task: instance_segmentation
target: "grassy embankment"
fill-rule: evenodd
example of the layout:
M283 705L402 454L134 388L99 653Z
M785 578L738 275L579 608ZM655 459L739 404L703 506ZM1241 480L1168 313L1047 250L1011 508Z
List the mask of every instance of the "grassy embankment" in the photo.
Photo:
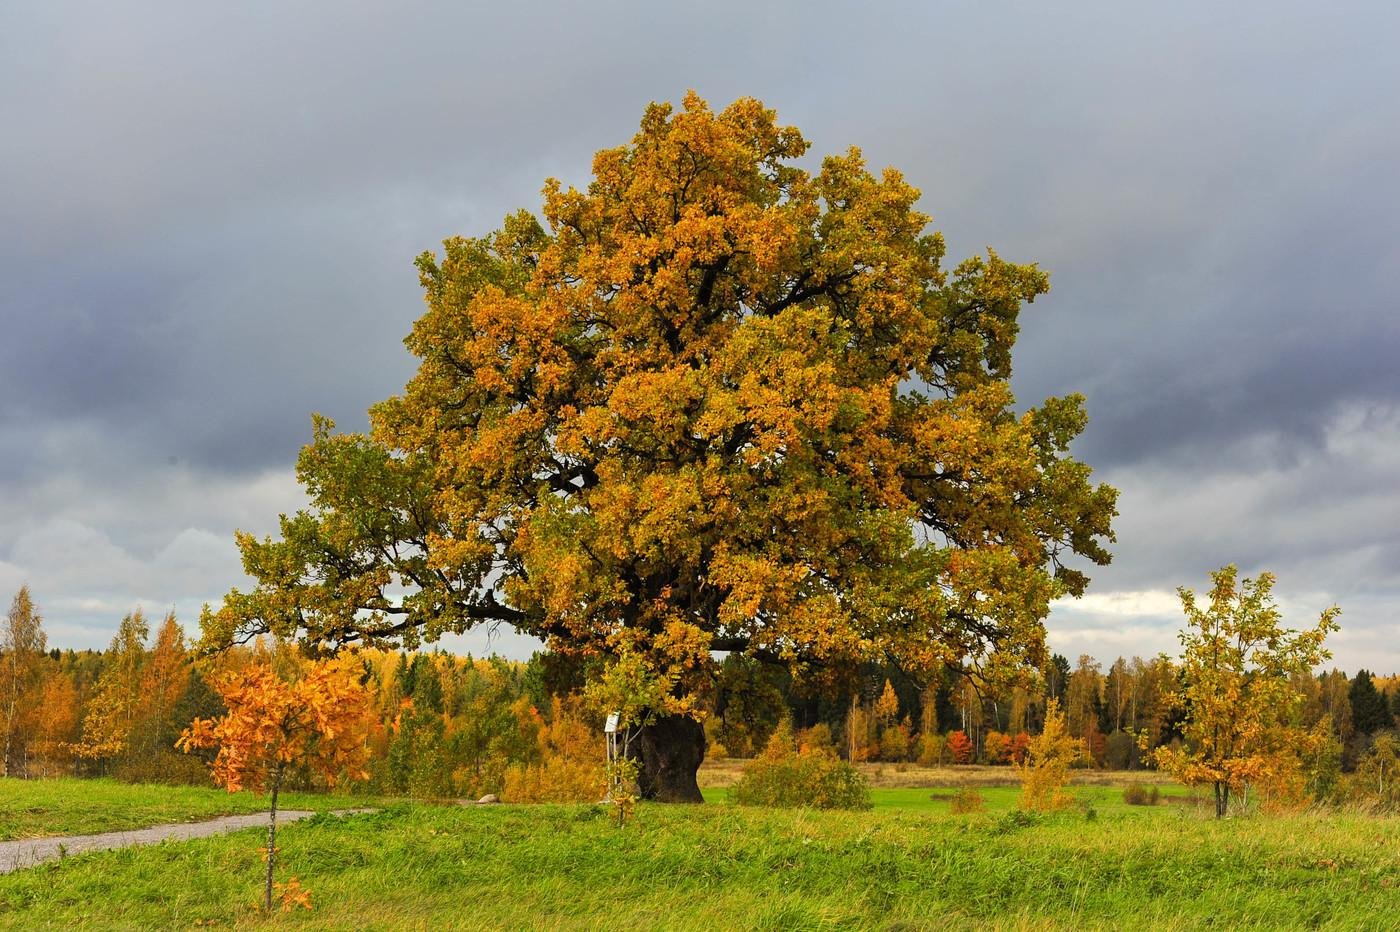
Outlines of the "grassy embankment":
M259 812L267 809L267 798L246 792L232 793L213 788L128 784L106 779L61 778L37 780L0 779L0 841L43 836L94 833L132 829L166 823L198 821L224 815ZM286 809L328 810L375 804L358 797L287 792L280 795L278 807Z
M872 813L829 813L751 810L719 802L701 807L642 805L633 823L619 831L602 806L469 807L397 805L373 815L299 822L282 835L284 863L311 889L316 910L263 919L251 910L261 863L257 830L191 842L87 855L0 878L0 926L16 928L174 928L201 925L351 929L526 928L694 929L921 928L1334 928L1389 929L1400 927L1400 819L1335 813L1213 822L1191 806L1126 807L1113 787L1081 787L1080 807L1043 818L1013 814L1014 788L982 789L989 811L965 816L949 815L946 790L879 789Z

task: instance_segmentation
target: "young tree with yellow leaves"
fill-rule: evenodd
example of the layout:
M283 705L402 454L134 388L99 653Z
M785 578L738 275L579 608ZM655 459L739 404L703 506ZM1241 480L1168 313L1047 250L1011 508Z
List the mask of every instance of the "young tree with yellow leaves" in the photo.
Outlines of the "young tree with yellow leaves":
M46 642L41 617L26 586L22 586L12 601L0 634L0 700L4 705L4 731L3 748L0 752L0 773L6 776L27 772L28 745L33 736L24 725L34 711L38 685L42 674L41 662Z
M149 625L141 609L137 608L123 618L113 639L95 694L89 702L83 720L81 737L75 749L79 756L105 764L127 749L143 703L143 674L146 664L146 642L149 635Z
M1184 746L1158 748L1152 754L1160 767L1176 775L1185 785L1212 785L1216 818L1226 816L1232 795L1242 794L1250 783L1280 775L1290 764L1306 734L1294 715L1303 697L1291 687L1290 676L1308 671L1331 655L1322 645L1328 633L1337 630L1338 607L1324 609L1316 626L1299 632L1285 628L1271 595L1275 576L1264 572L1255 579L1238 579L1237 567L1229 565L1213 573L1209 605L1200 607L1192 590L1178 589L1188 625L1179 635L1183 645L1182 688L1176 699L1185 709Z
M270 791L267 860L264 895L265 908L271 911L276 853L276 815L279 790L290 768L303 765L322 775L331 785L343 774L358 780L367 777L369 710L368 697L357 679L361 667L350 658L309 664L300 679L291 683L281 678L269 663L255 663L222 679L216 686L228 710L220 719L195 719L177 742L183 751L218 747L212 768L215 781L233 793L245 788L258 792Z
M1084 752L1084 740L1070 735L1065 714L1060 709L1058 700L1053 698L1046 703L1044 729L1029 740L1022 761L1017 767L1022 783L1022 792L1019 802L1020 809L1032 811L1048 811L1061 808L1069 804L1070 798L1062 789L1068 784L1070 767Z
M677 670L669 702L640 732L645 785L658 800L701 801L694 775L706 749L696 701L713 686L717 652L736 652L784 667L814 687L848 692L863 662L892 659L916 675L952 667L992 679L1045 658L1043 620L1054 597L1083 593L1088 577L1064 562L1071 554L1105 564L1116 495L1067 452L1087 421L1077 394L1018 411L1008 384L1021 307L1049 289L1045 272L989 254L944 269L944 241L915 206L921 194L893 169L873 174L857 149L825 158L814 172L797 166L810 144L756 100L742 98L718 113L692 93L681 108L652 104L631 143L598 153L585 190L547 181L541 218L517 212L493 236L448 239L443 254L418 259L428 307L405 342L422 362L403 393L373 407L369 435L339 434L321 417L297 468L313 507L283 520L280 540L237 537L253 591L233 591L203 622L209 645L240 642L266 631L317 645L415 643L482 624L508 623L568 655L609 658L635 651L659 677Z

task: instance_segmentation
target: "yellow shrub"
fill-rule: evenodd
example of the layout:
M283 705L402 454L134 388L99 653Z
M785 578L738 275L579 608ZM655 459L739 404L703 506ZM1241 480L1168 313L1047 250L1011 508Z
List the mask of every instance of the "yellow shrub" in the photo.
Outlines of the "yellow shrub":
M550 757L539 763L513 767L506 774L503 799L508 802L536 803L543 802L597 802L604 797L606 789L605 768L599 763L565 759L561 757Z
M1019 804L1020 809L1045 811L1061 808L1071 803L1072 799L1063 789L1068 782L1070 767L1083 752L1084 743L1067 733L1064 713L1060 710L1058 700L1050 699L1046 707L1045 726L1041 733L1030 740L1024 762L1018 766L1022 784L1022 792Z
M538 760L511 768L506 774L502 798L509 802L596 802L604 797L606 789L606 768L603 736L588 726L573 704L566 705L557 698L553 700L549 722L540 722L537 734Z

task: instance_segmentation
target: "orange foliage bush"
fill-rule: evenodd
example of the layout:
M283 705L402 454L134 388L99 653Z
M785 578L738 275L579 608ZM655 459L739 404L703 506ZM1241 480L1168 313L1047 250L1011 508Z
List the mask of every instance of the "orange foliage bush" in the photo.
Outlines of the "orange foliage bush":
M994 730L988 732L984 741L984 749L987 761L991 764L1004 764L1009 761L1012 743L1010 736Z
M1009 754L1011 761L1015 764L1022 764L1025 760L1031 739L1029 733L1022 731L1016 735L1012 741Z
M964 731L958 730L948 734L946 741L946 748L954 764L963 764L971 762L975 753L974 743Z

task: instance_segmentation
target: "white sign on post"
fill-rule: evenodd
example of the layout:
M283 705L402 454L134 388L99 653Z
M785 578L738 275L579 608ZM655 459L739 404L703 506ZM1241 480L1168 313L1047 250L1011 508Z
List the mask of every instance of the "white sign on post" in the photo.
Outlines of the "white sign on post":
M605 726L605 733L610 734L614 734L618 731L619 713L615 712L610 714L607 718Z

